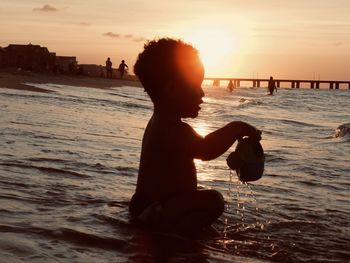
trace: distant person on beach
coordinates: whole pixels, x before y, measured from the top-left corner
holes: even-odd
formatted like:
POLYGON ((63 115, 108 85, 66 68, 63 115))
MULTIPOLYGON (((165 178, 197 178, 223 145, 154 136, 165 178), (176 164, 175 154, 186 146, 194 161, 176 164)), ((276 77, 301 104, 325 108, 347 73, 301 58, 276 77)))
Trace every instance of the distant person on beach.
POLYGON ((227 89, 228 91, 232 92, 234 88, 234 85, 231 79, 228 84, 227 89))
POLYGON ((108 57, 105 63, 106 63, 106 75, 107 73, 106 77, 108 78, 112 78, 112 63, 110 59, 110 57, 108 57))
POLYGON ((198 189, 196 170, 194 159, 209 160, 215 159, 228 150, 237 139, 247 136, 260 140, 261 132, 249 124, 239 121, 234 121, 202 138, 190 125, 182 121, 182 118, 197 118, 204 93, 201 86, 204 78, 204 69, 197 50, 192 46, 182 41, 168 38, 157 39, 146 43, 143 52, 139 54, 134 67, 134 71, 153 103, 154 107, 153 114, 144 132, 136 189, 129 206, 131 217, 133 221, 145 227, 159 231, 173 232, 187 236, 196 236, 206 229, 210 232, 218 233, 210 226, 223 212, 225 207, 223 196, 218 191, 211 189, 198 189))
POLYGON ((272 76, 270 76, 270 78, 268 82, 268 90, 271 96, 272 94, 273 96, 273 92, 276 90, 277 93, 277 88, 274 80, 272 76))
POLYGON ((120 77, 122 80, 126 69, 127 68, 129 67, 126 65, 124 60, 122 60, 119 66, 120 77))

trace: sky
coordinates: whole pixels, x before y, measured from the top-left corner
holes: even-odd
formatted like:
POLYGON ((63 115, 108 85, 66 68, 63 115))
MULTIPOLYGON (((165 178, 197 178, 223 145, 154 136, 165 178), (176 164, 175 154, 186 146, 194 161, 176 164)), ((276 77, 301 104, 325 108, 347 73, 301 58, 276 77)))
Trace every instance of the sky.
POLYGON ((123 58, 131 69, 145 42, 156 38, 167 37, 179 38, 194 45, 200 52, 206 71, 206 77, 218 77, 267 78, 271 76, 281 79, 303 79, 350 80, 350 0, 344 0, 179 0, 154 0, 150 1, 138 0, 58 0, 52 1, 30 0, 0 0, 0 46, 5 47, 9 44, 26 44, 30 43, 48 47, 50 51, 62 56, 76 56, 79 63, 86 64, 105 64, 106 58, 110 57, 115 68, 123 58))

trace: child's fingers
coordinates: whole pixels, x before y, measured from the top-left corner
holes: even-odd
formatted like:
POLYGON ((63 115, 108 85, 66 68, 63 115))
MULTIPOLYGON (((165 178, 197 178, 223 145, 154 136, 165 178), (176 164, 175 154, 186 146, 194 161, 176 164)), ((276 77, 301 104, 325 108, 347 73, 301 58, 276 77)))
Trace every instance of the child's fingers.
POLYGON ((250 134, 246 135, 254 139, 255 140, 256 140, 260 141, 262 137, 261 138, 262 131, 258 129, 257 129, 253 126, 248 125, 250 126, 249 133, 250 134))
POLYGON ((245 136, 247 136, 259 141, 261 140, 261 136, 262 132, 258 129, 257 129, 253 126, 249 124, 244 122, 238 121, 239 122, 235 122, 236 128, 239 132, 237 134, 237 138, 238 140, 244 137, 245 136))
POLYGON ((251 137, 259 141, 263 138, 261 136, 262 132, 259 130, 257 130, 257 133, 253 136, 251 137))

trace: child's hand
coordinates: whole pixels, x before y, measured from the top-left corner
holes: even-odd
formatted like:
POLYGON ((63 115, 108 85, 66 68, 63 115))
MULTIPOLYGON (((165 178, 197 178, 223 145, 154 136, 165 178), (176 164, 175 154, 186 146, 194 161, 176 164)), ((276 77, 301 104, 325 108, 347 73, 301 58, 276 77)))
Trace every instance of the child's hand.
POLYGON ((262 140, 261 139, 261 131, 257 129, 253 126, 244 122, 238 121, 234 121, 236 122, 232 122, 233 127, 236 134, 236 138, 238 139, 242 139, 243 137, 247 136, 258 141, 262 140))

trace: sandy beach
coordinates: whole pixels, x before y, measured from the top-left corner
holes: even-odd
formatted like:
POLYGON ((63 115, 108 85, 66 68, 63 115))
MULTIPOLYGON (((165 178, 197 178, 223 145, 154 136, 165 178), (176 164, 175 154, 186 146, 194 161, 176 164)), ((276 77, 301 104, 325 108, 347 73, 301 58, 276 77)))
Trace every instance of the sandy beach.
POLYGON ((4 88, 24 90, 34 91, 41 92, 50 92, 52 91, 42 88, 35 87, 29 84, 32 83, 39 83, 41 84, 50 83, 83 87, 101 88, 118 87, 125 86, 142 87, 139 81, 127 79, 123 80, 117 79, 111 79, 82 76, 58 75, 29 72, 4 71, 0 71, 0 88, 4 88))

